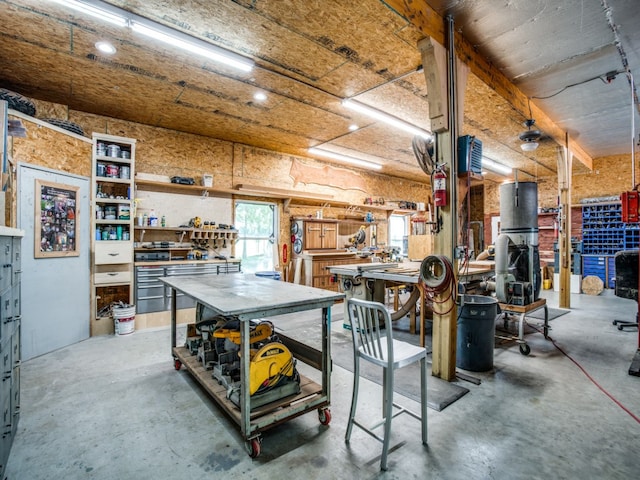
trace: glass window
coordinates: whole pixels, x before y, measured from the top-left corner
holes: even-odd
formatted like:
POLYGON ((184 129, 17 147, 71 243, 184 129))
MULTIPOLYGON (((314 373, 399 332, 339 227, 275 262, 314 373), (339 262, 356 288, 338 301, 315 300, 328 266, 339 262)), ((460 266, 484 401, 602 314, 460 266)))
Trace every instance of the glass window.
POLYGON ((407 248, 408 222, 409 217, 405 215, 396 215, 392 214, 389 219, 389 239, 388 244, 389 246, 398 247, 401 255, 408 255, 407 248))
POLYGON ((277 212, 275 204, 258 202, 239 201, 235 202, 235 226, 239 233, 234 254, 242 260, 242 270, 246 273, 254 273, 260 271, 273 271, 275 267, 274 255, 277 243, 277 212))

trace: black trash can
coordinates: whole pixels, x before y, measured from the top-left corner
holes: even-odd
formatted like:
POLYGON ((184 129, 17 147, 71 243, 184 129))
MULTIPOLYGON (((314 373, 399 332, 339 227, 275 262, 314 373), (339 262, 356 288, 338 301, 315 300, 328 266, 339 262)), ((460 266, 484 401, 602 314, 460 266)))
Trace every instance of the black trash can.
POLYGON ((489 296, 469 295, 462 296, 463 304, 458 313, 456 366, 466 370, 479 372, 490 371, 493 367, 495 324, 495 320, 498 313, 498 303, 496 299, 489 296))

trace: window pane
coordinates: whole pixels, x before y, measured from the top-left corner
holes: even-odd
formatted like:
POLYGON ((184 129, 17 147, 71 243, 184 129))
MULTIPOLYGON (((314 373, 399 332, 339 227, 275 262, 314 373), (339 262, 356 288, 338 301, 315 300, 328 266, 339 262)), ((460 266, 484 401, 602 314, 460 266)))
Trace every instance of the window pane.
POLYGON ((403 215, 391 215, 389 221, 389 246, 399 247, 401 254, 405 254, 404 247, 404 242, 403 240, 406 234, 407 230, 407 217, 403 215))
POLYGON ((274 251, 274 242, 277 242, 276 233, 276 225, 275 204, 269 204, 237 201, 235 205, 235 221, 234 225, 238 231, 238 240, 235 247, 235 255, 242 260, 242 270, 247 273, 254 273, 258 271, 273 271, 275 266, 274 251))

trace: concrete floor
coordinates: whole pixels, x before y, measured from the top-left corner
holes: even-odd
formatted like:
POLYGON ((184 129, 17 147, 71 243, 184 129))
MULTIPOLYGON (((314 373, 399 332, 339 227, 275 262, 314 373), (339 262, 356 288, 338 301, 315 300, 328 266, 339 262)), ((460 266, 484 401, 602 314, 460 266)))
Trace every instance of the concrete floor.
MULTIPOLYGON (((252 460, 246 453, 239 430, 216 406, 183 369, 176 373, 170 354, 168 329, 140 331, 128 336, 94 338, 23 363, 22 370, 22 416, 5 475, 9 480, 66 479, 151 479, 180 478, 275 479, 281 478, 364 479, 372 478, 513 479, 637 478, 640 467, 640 423, 593 384, 575 364, 536 332, 527 337, 532 349, 530 357, 522 356, 515 344, 495 349, 493 372, 471 373, 482 380, 480 385, 459 381, 471 392, 439 413, 429 409, 429 447, 421 446, 419 423, 406 415, 395 418, 388 472, 379 472, 380 443, 355 428, 349 447, 343 442, 351 392, 352 373, 336 366, 332 378, 332 422, 328 427, 320 425, 316 414, 303 415, 265 433, 260 457, 252 460)), ((611 318, 633 318, 637 303, 615 297, 609 290, 600 296, 572 295, 572 312, 552 321, 551 337, 624 407, 640 417, 640 378, 626 374, 637 347, 638 332, 621 332, 611 325, 611 318)), ((360 411, 372 417, 379 415, 379 386, 363 380, 360 411)), ((342 328, 341 305, 334 309, 333 328, 342 328)), ((558 307, 557 293, 544 290, 550 306, 558 307)), ((418 412, 418 405, 399 395, 398 400, 418 412)), ((317 372, 298 364, 303 373, 313 377, 317 372)))

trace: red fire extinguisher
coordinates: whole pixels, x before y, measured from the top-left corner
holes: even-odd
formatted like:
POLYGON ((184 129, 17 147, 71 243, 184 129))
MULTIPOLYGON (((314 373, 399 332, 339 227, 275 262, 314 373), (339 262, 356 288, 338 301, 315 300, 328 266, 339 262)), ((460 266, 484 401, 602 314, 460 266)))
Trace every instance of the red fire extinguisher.
POLYGON ((444 165, 440 165, 442 166, 437 167, 433 175, 433 187, 434 203, 436 207, 443 207, 447 205, 447 176, 444 169, 444 165))

